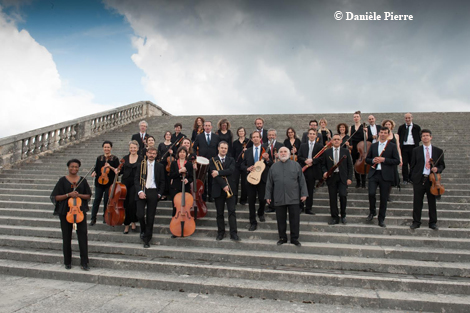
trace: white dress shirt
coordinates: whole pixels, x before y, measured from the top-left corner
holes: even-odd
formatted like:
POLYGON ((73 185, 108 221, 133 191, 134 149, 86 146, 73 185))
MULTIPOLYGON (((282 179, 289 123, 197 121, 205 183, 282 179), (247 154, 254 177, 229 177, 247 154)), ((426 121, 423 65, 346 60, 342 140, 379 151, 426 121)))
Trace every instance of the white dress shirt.
POLYGON ((432 145, 426 146, 423 143, 423 151, 425 163, 423 170, 423 175, 430 175, 431 171, 430 172, 431 168, 429 169, 426 168, 426 148, 429 148, 429 157, 432 158, 432 145))
MULTIPOLYGON (((378 156, 380 156, 386 145, 388 141, 387 139, 386 141, 382 143, 383 142, 379 142, 378 149, 378 156)), ((381 170, 381 163, 378 163, 377 168, 376 166, 376 170, 381 170)))

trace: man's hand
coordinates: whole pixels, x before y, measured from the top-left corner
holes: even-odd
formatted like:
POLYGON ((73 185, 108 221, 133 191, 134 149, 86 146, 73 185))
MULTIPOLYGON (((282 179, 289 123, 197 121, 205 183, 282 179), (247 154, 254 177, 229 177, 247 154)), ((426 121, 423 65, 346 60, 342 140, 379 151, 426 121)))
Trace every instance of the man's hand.
POLYGON ((144 192, 140 192, 138 195, 140 199, 146 199, 146 194, 144 192))
POLYGON ((271 199, 266 199, 266 202, 268 205, 271 204, 271 199))
POLYGON ((254 165, 247 168, 248 173, 249 172, 252 172, 254 169, 254 165))
POLYGON ((352 180, 348 179, 347 181, 347 185, 351 185, 352 184, 352 180))
POLYGON ((211 174, 213 178, 217 177, 219 175, 218 171, 214 170, 213 170, 211 174))
POLYGON ((299 199, 303 202, 305 202, 306 201, 307 197, 308 196, 304 196, 299 199))
POLYGON ((323 175, 323 176, 326 180, 328 173, 329 172, 325 172, 323 175))

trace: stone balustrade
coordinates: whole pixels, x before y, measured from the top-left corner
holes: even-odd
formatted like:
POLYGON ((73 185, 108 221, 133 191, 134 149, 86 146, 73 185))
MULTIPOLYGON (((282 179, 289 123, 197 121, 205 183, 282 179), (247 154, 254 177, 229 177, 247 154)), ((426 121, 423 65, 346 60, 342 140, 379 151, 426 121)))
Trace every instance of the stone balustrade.
POLYGON ((172 115, 150 101, 141 101, 110 110, 38 129, 0 139, 0 170, 11 167, 12 165, 17 164, 45 153, 54 151, 66 146, 82 140, 87 139, 116 128, 147 117, 154 116, 167 116, 172 115))

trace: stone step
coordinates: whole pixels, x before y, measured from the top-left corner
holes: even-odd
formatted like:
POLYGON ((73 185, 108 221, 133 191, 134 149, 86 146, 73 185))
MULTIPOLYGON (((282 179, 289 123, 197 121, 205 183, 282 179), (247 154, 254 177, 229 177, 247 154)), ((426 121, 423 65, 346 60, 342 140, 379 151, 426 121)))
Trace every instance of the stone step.
POLYGON ((140 288, 150 288, 168 290, 177 290, 198 293, 212 293, 245 297, 268 298, 292 301, 311 301, 315 303, 336 304, 347 304, 354 303, 358 305, 382 309, 398 309, 434 312, 445 310, 449 312, 462 312, 469 307, 470 296, 450 295, 441 296, 433 294, 414 292, 395 292, 368 290, 360 288, 327 288, 310 284, 302 284, 286 282, 282 284, 275 284, 261 280, 233 279, 214 277, 202 277, 187 275, 177 275, 158 273, 147 271, 124 271, 112 269, 102 269, 85 272, 75 269, 66 272, 60 264, 43 264, 36 262, 24 262, 18 261, 13 264, 7 260, 0 260, 0 270, 2 274, 74 281, 106 284, 110 285, 129 286, 140 288))

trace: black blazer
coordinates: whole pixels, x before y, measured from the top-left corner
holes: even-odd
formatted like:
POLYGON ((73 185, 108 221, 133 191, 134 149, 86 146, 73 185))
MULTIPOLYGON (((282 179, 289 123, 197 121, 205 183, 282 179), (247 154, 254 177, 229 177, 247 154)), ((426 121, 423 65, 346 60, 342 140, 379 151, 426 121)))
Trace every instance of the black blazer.
MULTIPOLYGON (((313 165, 304 172, 305 176, 309 179, 320 179, 323 175, 321 168, 321 161, 320 163, 321 158, 313 158, 313 165)), ((308 158, 309 146, 309 142, 301 144, 298 153, 298 161, 302 168, 306 165, 305 162, 308 158)), ((314 146, 312 154, 312 158, 324 147, 320 142, 316 142, 314 146)))
POLYGON ((193 150, 193 151, 197 151, 197 148, 199 148, 199 155, 209 159, 213 157, 217 156, 218 152, 219 136, 214 133, 211 133, 211 141, 209 146, 207 143, 206 138, 206 134, 204 131, 203 133, 196 136, 196 139, 194 143, 193 150))
MULTIPOLYGON (((275 159, 274 152, 273 150, 271 156, 271 150, 269 145, 268 147, 268 142, 267 142, 263 144, 262 143, 262 147, 264 147, 266 151, 269 155, 269 160, 270 158, 271 163, 273 163, 273 156, 275 159)), ((276 152, 277 154, 279 150, 279 149, 285 145, 276 140, 276 143, 274 144, 274 148, 276 152)))
MULTIPOLYGON (((414 147, 418 147, 421 140, 420 135, 421 129, 419 125, 413 123, 412 134, 413 139, 415 143, 414 147)), ((407 134, 406 123, 405 123, 398 128, 397 134, 399 135, 400 147, 401 149, 404 145, 404 142, 407 138, 407 134)))
MULTIPOLYGON (((369 124, 367 127, 368 132, 368 136, 367 141, 368 141, 372 142, 373 140, 372 136, 373 136, 371 132, 371 127, 369 124)), ((376 139, 378 142, 378 138, 381 127, 382 128, 381 126, 376 124, 377 133, 377 137, 376 139)))
MULTIPOLYGON (((133 135, 132 136, 131 140, 136 140, 139 144, 139 150, 138 154, 142 156, 145 156, 143 155, 143 151, 145 147, 145 145, 143 141, 142 140, 141 135, 142 134, 138 133, 133 135)), ((145 139, 147 139, 150 135, 147 133, 145 133, 145 139)))
MULTIPOLYGON (((301 143, 308 143, 309 139, 308 138, 308 131, 306 132, 304 132, 302 136, 301 143)), ((321 138, 318 136, 317 135, 316 140, 317 143, 320 142, 321 138)))
MULTIPOLYGON (((241 169, 246 172, 248 168, 254 165, 258 160, 254 160, 253 152, 254 147, 250 147, 252 148, 249 148, 245 151, 243 160, 241 164, 241 169)), ((266 184, 269 170, 269 168, 272 164, 272 162, 269 158, 267 162, 265 159, 266 166, 261 176, 261 181, 266 184)), ((261 156, 262 146, 260 146, 260 151, 259 153, 261 158, 261 156)))
MULTIPOLYGON (((186 137, 187 136, 182 133, 179 133, 176 137, 176 133, 173 133, 171 137, 171 142, 172 144, 184 137, 186 137)), ((175 145, 172 150, 173 150, 175 154, 177 150, 180 147, 181 141, 180 143, 175 145)))
MULTIPOLYGON (((265 128, 263 128, 262 144, 267 143, 268 141, 268 130, 265 128)), ((253 143, 250 139, 250 141, 247 146, 247 148, 249 148, 253 146, 253 143)), ((251 135, 250 133, 250 138, 251 139, 251 135)))
MULTIPOLYGON (((410 178, 414 184, 418 184, 422 183, 422 178, 423 172, 425 165, 425 158, 423 146, 419 146, 414 148, 412 154, 410 170, 410 178)), ((443 150, 439 148, 432 145, 432 158, 435 162, 442 156, 443 150)), ((445 169, 444 155, 442 157, 436 165, 439 174, 445 169)))
MULTIPOLYGON (((395 144, 389 141, 387 145, 382 154, 385 160, 381 165, 381 170, 382 178, 386 181, 394 181, 394 177, 395 166, 399 164, 400 160, 397 148, 395 144)), ((374 158, 379 156, 378 151, 379 142, 377 142, 372 144, 367 154, 366 161, 367 164, 372 165, 374 158)), ((368 174, 368 178, 372 177, 376 171, 376 170, 371 167, 368 174)))
MULTIPOLYGON (((154 173, 153 173, 156 185, 157 185, 157 194, 162 195, 165 189, 165 170, 163 165, 155 160, 154 167, 154 173)), ((134 178, 134 183, 136 190, 136 197, 137 201, 139 199, 138 194, 142 190, 141 181, 140 183, 141 173, 141 167, 138 167, 138 170, 136 171, 136 175, 134 178)), ((142 175, 144 180, 146 180, 148 175, 152 173, 147 173, 146 175, 142 175)), ((146 170, 147 166, 145 163, 145 168, 146 170)))
MULTIPOLYGON (((214 198, 220 197, 222 193, 226 193, 222 190, 227 184, 225 180, 221 177, 225 175, 233 192, 237 187, 234 178, 233 174, 235 170, 235 161, 233 157, 226 155, 225 158, 225 162, 223 166, 223 170, 219 171, 219 175, 212 180, 212 193, 211 193, 214 198)), ((217 170, 211 157, 209 167, 209 175, 211 175, 212 171, 217 170)), ((221 160, 217 155, 213 160, 221 160)))
MULTIPOLYGON (((352 158, 350 152, 349 154, 349 149, 344 148, 340 148, 339 152, 339 156, 340 160, 344 155, 348 158, 342 161, 339 167, 339 171, 340 179, 343 184, 347 185, 347 179, 352 180, 353 169, 352 158)), ((332 149, 328 149, 322 154, 321 159, 322 172, 325 173, 334 166, 334 147, 330 148, 332 149)), ((327 185, 331 180, 329 177, 327 180, 327 185)))
MULTIPOLYGON (((179 171, 177 160, 171 162, 170 168, 170 172, 169 177, 172 181, 171 180, 170 188, 178 192, 182 192, 182 182, 183 176, 179 171)), ((188 182, 185 186, 185 192, 191 193, 190 184, 193 180, 193 167, 192 163, 188 161, 185 165, 186 170, 187 170, 185 178, 189 181, 188 182)))

